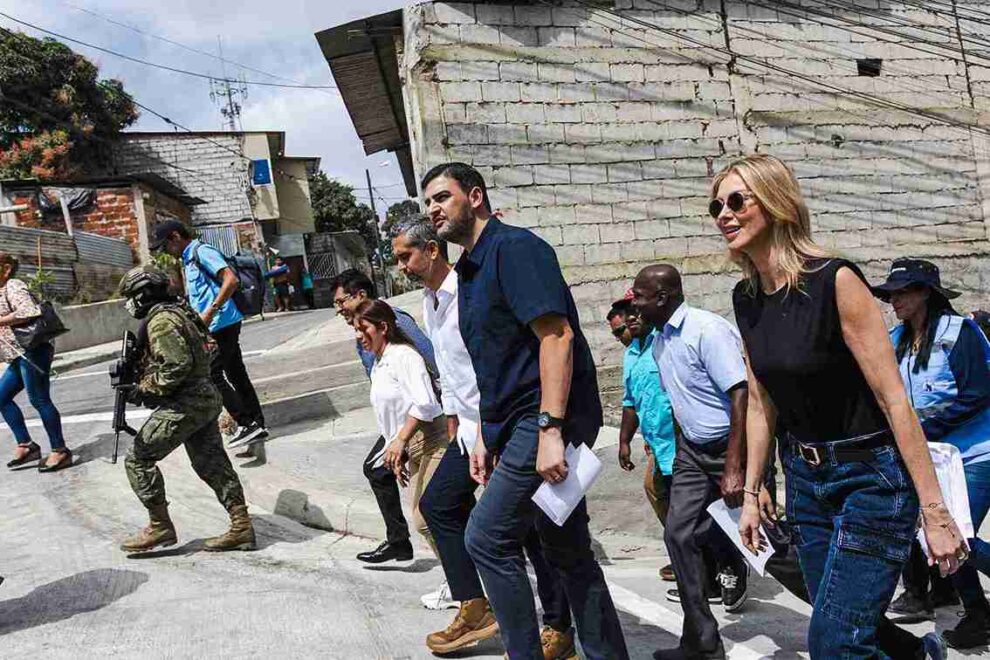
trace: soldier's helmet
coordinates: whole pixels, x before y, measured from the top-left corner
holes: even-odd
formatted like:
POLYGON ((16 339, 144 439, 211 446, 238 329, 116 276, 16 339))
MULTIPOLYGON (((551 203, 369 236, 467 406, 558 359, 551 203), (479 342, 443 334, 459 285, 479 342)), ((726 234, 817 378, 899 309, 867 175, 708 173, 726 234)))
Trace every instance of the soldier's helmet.
POLYGON ((118 290, 121 295, 128 299, 125 306, 131 315, 139 319, 144 317, 152 306, 159 302, 172 299, 168 292, 169 278, 165 273, 153 266, 140 266, 130 270, 121 279, 118 290))

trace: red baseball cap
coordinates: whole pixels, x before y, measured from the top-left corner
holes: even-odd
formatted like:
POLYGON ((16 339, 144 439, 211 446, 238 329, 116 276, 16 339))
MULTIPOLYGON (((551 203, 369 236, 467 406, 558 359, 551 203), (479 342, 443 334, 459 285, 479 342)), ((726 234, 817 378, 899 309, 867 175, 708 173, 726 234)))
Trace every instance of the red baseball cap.
POLYGON ((623 296, 623 297, 613 302, 612 305, 614 307, 620 307, 630 305, 634 297, 633 291, 630 287, 623 296))

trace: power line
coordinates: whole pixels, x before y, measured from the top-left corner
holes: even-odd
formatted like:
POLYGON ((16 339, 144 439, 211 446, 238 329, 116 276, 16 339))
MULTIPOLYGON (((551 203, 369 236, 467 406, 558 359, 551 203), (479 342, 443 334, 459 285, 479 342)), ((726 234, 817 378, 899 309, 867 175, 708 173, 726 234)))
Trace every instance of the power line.
POLYGON ((134 26, 114 19, 99 12, 62 0, 58 0, 64 5, 116 26, 132 31, 145 37, 163 42, 195 54, 211 58, 246 70, 264 75, 274 79, 281 80, 300 85, 305 84, 296 80, 262 70, 224 57, 211 52, 199 49, 151 32, 146 31, 134 26))
MULTIPOLYGON (((846 96, 860 99, 872 104, 897 110, 946 124, 968 129, 990 135, 990 129, 974 124, 955 120, 942 114, 914 107, 863 92, 847 89, 754 57, 738 54, 724 48, 720 48, 676 31, 668 29, 641 19, 624 15, 616 11, 589 4, 583 0, 574 0, 588 11, 599 11, 650 29, 704 49, 720 53, 727 56, 732 60, 745 62, 807 82, 815 86, 846 96)), ((635 35, 624 33, 628 36, 654 47, 658 46, 635 35)), ((548 0, 538 0, 543 4, 552 7, 556 6, 548 0)))
POLYGON ((77 44, 139 64, 197 78, 209 80, 218 80, 222 82, 280 88, 325 90, 338 88, 331 85, 310 85, 288 84, 257 81, 249 81, 225 78, 221 78, 200 72, 191 71, 148 61, 118 52, 46 29, 14 17, 1 11, 0 16, 17 23, 62 40, 77 44))

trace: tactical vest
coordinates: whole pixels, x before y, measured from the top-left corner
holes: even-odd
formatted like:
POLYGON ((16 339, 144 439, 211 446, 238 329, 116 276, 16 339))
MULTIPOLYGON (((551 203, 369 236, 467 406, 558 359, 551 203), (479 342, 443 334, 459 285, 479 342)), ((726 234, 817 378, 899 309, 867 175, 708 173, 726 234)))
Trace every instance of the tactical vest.
MULTIPOLYGON (((150 309, 145 321, 146 325, 155 316, 162 313, 170 313, 181 317, 183 322, 180 327, 180 331, 193 354, 194 366, 184 381, 191 383, 202 381, 210 381, 210 365, 215 348, 215 344, 201 318, 184 300, 180 302, 167 302, 157 304, 150 309)), ((146 352, 146 359, 150 358, 150 352, 146 352)))
MULTIPOLYGON (((910 352, 898 363, 899 371, 912 404, 921 421, 936 415, 950 406, 958 396, 958 385, 950 368, 949 357, 964 324, 972 324, 982 343, 984 350, 984 358, 990 365, 990 345, 983 333, 971 320, 956 315, 943 315, 938 323, 927 367, 913 372, 918 357, 910 352)), ((939 440, 951 444, 960 449, 965 464, 990 454, 990 406, 939 440)), ((905 329, 904 323, 890 330, 891 340, 896 348, 905 329)))

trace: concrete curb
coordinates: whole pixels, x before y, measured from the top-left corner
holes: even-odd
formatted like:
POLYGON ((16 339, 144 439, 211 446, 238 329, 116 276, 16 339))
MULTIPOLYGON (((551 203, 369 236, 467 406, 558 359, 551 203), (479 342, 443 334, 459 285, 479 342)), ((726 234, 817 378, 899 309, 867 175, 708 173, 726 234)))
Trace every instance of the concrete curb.
POLYGON ((57 372, 63 373, 84 368, 116 358, 119 354, 118 348, 97 353, 90 353, 86 355, 72 356, 68 354, 64 357, 57 356, 53 362, 53 369, 57 372))

